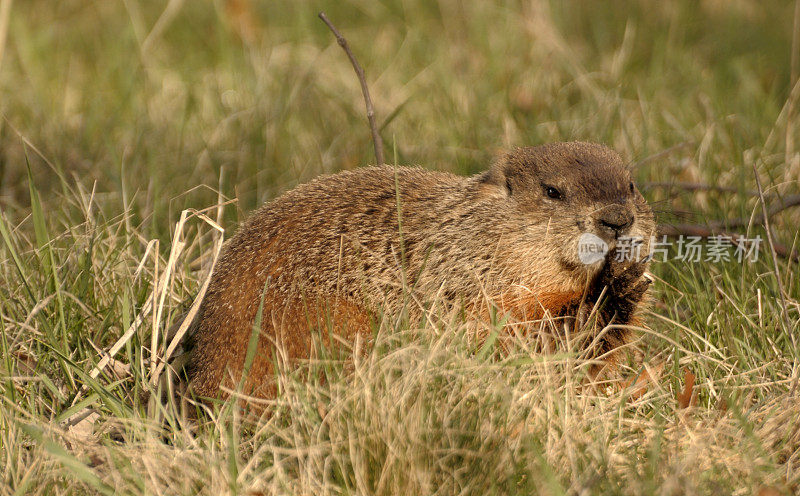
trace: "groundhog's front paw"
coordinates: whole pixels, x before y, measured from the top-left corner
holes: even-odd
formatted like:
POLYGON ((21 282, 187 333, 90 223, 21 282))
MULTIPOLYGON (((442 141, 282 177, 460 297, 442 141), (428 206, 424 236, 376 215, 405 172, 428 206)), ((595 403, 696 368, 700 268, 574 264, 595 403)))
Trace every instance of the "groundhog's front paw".
POLYGON ((591 303, 600 303, 601 309, 599 314, 605 325, 613 321, 617 323, 627 323, 631 318, 639 304, 642 300, 651 282, 644 274, 648 266, 649 259, 631 260, 616 256, 614 250, 609 254, 606 262, 589 293, 591 303), (603 293, 602 301, 598 300, 603 293))
POLYGON ((643 276, 648 266, 649 259, 634 260, 623 257, 618 257, 614 249, 608 255, 607 261, 600 273, 595 284, 595 292, 597 296, 606 287, 606 294, 610 297, 642 297, 651 281, 643 276))

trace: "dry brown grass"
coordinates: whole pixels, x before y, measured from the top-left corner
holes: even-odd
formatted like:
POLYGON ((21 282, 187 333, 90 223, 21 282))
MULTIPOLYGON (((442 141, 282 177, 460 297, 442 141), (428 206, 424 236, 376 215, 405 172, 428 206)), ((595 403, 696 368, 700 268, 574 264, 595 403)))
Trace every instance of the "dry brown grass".
MULTIPOLYGON (((475 345, 467 325, 434 314, 428 323, 384 321, 372 351, 354 354, 320 350, 321 358, 278 374, 282 392, 262 419, 244 418, 234 401, 202 413, 200 425, 186 424, 172 405, 150 411, 142 397, 155 386, 171 342, 164 332, 201 292, 224 228, 228 236, 244 212, 311 176, 366 164, 372 155, 359 89, 350 67, 310 4, 239 2, 235 15, 215 4, 108 2, 30 0, 12 7, 0 76, 0 422, 0 494, 698 494, 789 494, 800 485, 800 349, 800 279, 796 262, 761 256, 757 263, 656 263, 653 313, 615 378, 630 386, 586 387, 585 365, 574 350, 535 354, 529 341, 509 337, 505 353, 475 345), (782 278, 786 300, 782 303, 776 273, 782 278)), ((758 213, 753 166, 759 171, 766 196, 798 193, 797 153, 787 136, 798 136, 791 52, 794 6, 779 2, 624 2, 613 4, 439 2, 360 2, 324 5, 365 66, 390 160, 470 174, 484 168, 498 147, 568 139, 604 141, 629 158, 640 181, 687 181, 713 184, 742 191, 645 192, 660 213, 681 209, 691 221, 748 217, 758 213)), ((791 208, 770 220, 778 242, 796 246, 800 213, 791 208)), ((744 230, 751 236, 766 233, 755 223, 744 230)))

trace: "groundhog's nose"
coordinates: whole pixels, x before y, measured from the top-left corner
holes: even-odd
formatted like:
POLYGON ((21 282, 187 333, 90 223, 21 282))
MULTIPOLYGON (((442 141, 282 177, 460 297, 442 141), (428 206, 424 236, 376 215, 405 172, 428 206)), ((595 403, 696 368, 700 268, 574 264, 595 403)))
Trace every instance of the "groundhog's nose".
POLYGON ((616 204, 607 206, 600 210, 597 215, 598 224, 601 229, 617 236, 627 233, 634 220, 634 216, 632 212, 624 206, 616 204))

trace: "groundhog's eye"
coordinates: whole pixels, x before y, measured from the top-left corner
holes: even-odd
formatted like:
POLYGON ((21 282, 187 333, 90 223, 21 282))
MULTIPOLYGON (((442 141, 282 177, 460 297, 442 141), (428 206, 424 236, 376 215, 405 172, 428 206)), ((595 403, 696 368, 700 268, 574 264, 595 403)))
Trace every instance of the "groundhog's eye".
POLYGON ((545 186, 545 191, 548 197, 554 199, 562 199, 562 195, 560 191, 553 187, 549 186, 545 186))
POLYGON ((634 183, 631 181, 629 184, 629 188, 631 193, 635 192, 634 191, 634 183))

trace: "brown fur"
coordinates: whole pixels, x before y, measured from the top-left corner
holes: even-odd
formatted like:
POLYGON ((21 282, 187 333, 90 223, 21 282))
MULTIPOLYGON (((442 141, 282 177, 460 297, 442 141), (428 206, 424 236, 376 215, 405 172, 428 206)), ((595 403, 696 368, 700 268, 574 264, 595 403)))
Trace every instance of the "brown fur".
MULTIPOLYGON (((271 379, 275 356, 294 360, 310 356, 313 330, 329 328, 350 342, 357 334, 368 335, 374 311, 400 312, 410 291, 418 301, 444 300, 468 308, 487 308, 490 303, 520 319, 538 319, 546 315, 575 315, 584 295, 599 298, 593 287, 627 273, 626 281, 607 293, 608 302, 603 321, 630 322, 647 286, 642 277, 647 262, 622 265, 611 261, 584 266, 577 257, 576 241, 583 232, 599 233, 613 248, 616 236, 600 223, 600 217, 612 220, 626 212, 634 218, 628 232, 648 239, 654 228, 651 210, 631 182, 620 156, 602 145, 575 142, 516 149, 503 156, 486 172, 469 178, 416 168, 370 167, 322 177, 296 188, 258 209, 224 248, 187 345, 190 355, 187 371, 195 394, 217 396, 220 385, 234 386, 241 375, 253 323, 263 296, 261 335, 246 390, 261 397, 275 395, 271 379), (558 189, 564 197, 556 200, 547 196, 547 185, 558 189)), ((614 338, 614 347, 626 341, 621 334, 614 338)))

